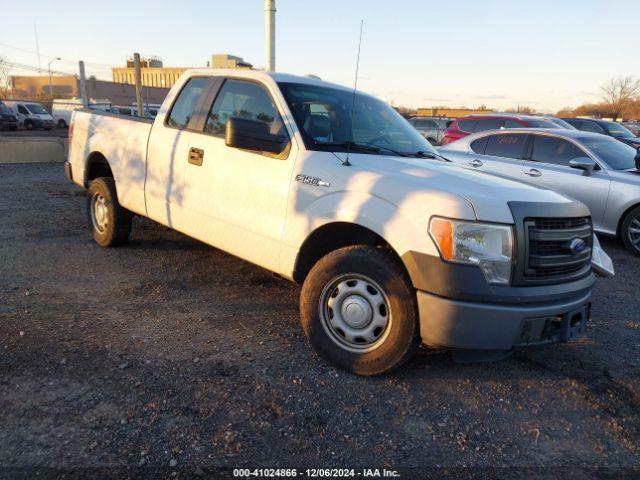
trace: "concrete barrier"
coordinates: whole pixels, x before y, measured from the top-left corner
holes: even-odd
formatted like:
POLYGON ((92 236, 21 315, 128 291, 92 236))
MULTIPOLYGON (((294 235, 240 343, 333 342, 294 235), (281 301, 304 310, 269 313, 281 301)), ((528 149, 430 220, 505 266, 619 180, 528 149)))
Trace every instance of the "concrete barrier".
POLYGON ((66 138, 54 137, 32 137, 0 137, 0 164, 5 163, 25 163, 48 162, 65 162, 68 148, 68 141, 66 138))

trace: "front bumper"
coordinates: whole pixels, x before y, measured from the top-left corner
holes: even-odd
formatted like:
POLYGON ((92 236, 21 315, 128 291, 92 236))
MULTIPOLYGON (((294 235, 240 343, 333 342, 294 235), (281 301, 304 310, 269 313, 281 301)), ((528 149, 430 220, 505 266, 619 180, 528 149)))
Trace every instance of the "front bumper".
POLYGON ((418 291, 418 304, 420 319, 420 331, 423 342, 430 345, 453 348, 480 350, 510 350, 517 347, 540 345, 573 340, 582 335, 585 331, 590 312, 591 289, 577 297, 560 301, 530 304, 505 304, 455 300, 442 297, 422 291, 418 291))

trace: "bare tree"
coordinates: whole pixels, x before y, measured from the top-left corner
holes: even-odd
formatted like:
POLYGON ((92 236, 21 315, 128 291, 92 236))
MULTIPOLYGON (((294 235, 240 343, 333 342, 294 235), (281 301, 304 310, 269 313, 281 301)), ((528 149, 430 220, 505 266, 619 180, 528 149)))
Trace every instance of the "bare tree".
POLYGON ((631 76, 621 76, 612 78, 602 87, 603 101, 609 108, 614 120, 624 115, 632 100, 636 99, 640 94, 640 81, 631 76))
POLYGON ((0 97, 7 97, 11 91, 10 65, 7 62, 3 57, 0 57, 0 97))

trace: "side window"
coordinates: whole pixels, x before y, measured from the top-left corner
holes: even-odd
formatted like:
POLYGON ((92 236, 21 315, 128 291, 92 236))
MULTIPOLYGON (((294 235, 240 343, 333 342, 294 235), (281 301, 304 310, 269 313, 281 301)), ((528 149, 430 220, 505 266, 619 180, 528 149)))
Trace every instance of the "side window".
POLYGON ((221 89, 208 116, 205 126, 205 132, 218 136, 224 136, 226 132, 226 123, 229 118, 235 117, 262 122, 268 125, 271 134, 285 135, 284 124, 267 91, 261 85, 251 82, 236 80, 227 80, 221 89))
POLYGON ((483 120, 478 120, 477 125, 475 131, 478 132, 495 129, 499 129, 501 125, 501 119, 481 119, 483 120))
POLYGON ((474 133, 476 131, 476 127, 477 121, 473 120, 461 120, 457 122, 458 124, 458 129, 464 132, 470 133, 474 133))
POLYGON ((582 123, 580 129, 581 130, 589 132, 601 133, 601 134, 605 133, 603 129, 597 123, 589 121, 582 121, 582 123))
POLYGON ((504 127, 507 129, 519 128, 523 128, 523 125, 518 122, 513 120, 507 119, 505 122, 504 127))
POLYGON ((166 122, 168 126, 179 128, 187 128, 195 113, 197 104, 203 94, 209 85, 210 79, 203 77, 195 77, 190 79, 182 89, 174 103, 169 116, 166 122))
POLYGON ((531 160, 545 163, 565 166, 569 166, 569 161, 576 158, 588 156, 583 151, 573 144, 560 138, 540 135, 536 135, 534 138, 531 160))
POLYGON ((485 151, 485 155, 507 158, 518 159, 522 158, 523 151, 527 136, 526 134, 498 134, 489 136, 485 151))
POLYGON ((18 105, 18 112, 21 114, 25 115, 29 115, 29 111, 22 105, 18 105))
POLYGON ((484 155, 486 147, 489 138, 490 137, 487 136, 477 139, 472 142, 471 142, 470 146, 473 152, 482 155, 484 155))

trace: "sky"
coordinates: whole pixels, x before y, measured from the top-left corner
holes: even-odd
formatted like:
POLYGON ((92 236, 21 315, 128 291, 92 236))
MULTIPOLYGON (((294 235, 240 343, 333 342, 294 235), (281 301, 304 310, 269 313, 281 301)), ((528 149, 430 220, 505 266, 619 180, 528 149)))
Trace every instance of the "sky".
MULTIPOLYGON (((601 86, 611 77, 625 75, 640 77, 640 36, 637 25, 638 0, 537 0, 533 1, 463 0, 447 1, 415 0, 276 0, 277 70, 295 74, 315 74, 328 81, 353 86, 360 24, 364 20, 358 88, 397 106, 420 107, 443 106, 489 107, 500 109, 526 105, 544 113, 599 100, 601 86)), ((60 3, 49 0, 0 0, 3 21, 0 30, 0 56, 11 62, 38 66, 34 25, 36 24, 42 68, 55 56, 63 59, 52 63, 52 70, 77 74, 77 60, 85 60, 88 74, 110 80, 110 66, 123 66, 127 57, 137 50, 144 56, 159 56, 166 66, 204 66, 214 52, 238 55, 258 68, 265 65, 264 0, 101 0, 66 0, 60 3)))

